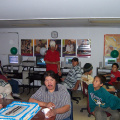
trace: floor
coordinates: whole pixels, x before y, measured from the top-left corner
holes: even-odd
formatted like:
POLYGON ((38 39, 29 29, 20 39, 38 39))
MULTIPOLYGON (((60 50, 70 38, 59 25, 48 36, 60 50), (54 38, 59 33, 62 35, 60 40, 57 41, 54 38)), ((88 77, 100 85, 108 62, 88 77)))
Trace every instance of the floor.
MULTIPOLYGON (((75 103, 77 102, 73 101, 73 116, 74 120, 95 120, 94 116, 88 117, 88 113, 87 110, 85 110, 82 112, 80 112, 80 111, 81 108, 85 108, 87 105, 87 100, 85 96, 83 99, 82 92, 80 91, 77 92, 72 95, 75 96, 80 96, 81 97, 81 101, 80 99, 78 104, 75 103)), ((37 88, 33 91, 31 88, 30 94, 27 95, 28 91, 29 90, 25 89, 24 93, 20 94, 20 98, 23 100, 28 100, 33 93, 37 90, 37 88)), ((20 88, 20 91, 22 91, 22 88, 20 88)))

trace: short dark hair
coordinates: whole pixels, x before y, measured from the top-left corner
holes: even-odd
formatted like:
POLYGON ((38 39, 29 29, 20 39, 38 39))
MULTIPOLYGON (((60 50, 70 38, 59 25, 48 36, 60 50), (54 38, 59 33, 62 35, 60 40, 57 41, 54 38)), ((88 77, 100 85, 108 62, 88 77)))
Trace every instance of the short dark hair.
POLYGON ((113 63, 112 66, 112 68, 114 64, 118 69, 119 67, 119 65, 117 63, 113 63))
POLYGON ((91 71, 93 68, 92 64, 90 63, 86 63, 83 67, 84 73, 91 71))
POLYGON ((96 76, 95 75, 94 80, 97 76, 100 80, 100 83, 103 84, 105 84, 106 80, 106 77, 100 74, 96 76))
POLYGON ((44 74, 44 80, 45 82, 45 78, 49 76, 56 80, 56 73, 55 75, 54 71, 50 70, 48 72, 47 70, 44 74))
POLYGON ((71 60, 73 61, 77 61, 78 62, 79 61, 77 57, 75 57, 71 60))

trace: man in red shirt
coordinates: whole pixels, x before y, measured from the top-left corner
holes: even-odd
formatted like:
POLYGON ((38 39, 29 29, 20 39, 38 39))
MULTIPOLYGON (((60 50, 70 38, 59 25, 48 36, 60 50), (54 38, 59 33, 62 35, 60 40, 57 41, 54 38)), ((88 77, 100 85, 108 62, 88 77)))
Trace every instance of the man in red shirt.
POLYGON ((50 41, 50 48, 45 55, 44 60, 46 63, 46 71, 52 70, 53 71, 54 71, 57 76, 61 76, 60 63, 60 59, 59 52, 55 50, 56 43, 54 42, 56 41, 50 41))

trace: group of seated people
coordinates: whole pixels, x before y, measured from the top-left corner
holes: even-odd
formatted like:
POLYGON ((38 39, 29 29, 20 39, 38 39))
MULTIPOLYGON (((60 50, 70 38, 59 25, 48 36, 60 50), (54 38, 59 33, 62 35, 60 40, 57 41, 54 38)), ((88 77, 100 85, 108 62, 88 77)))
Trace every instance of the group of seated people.
MULTIPOLYGON (((56 75, 54 72, 50 70, 44 73, 44 84, 46 85, 43 85, 30 97, 29 102, 33 102, 37 103, 41 106, 49 108, 53 108, 47 113, 48 118, 54 116, 56 116, 56 120, 70 120, 71 108, 71 100, 70 95, 67 89, 73 90, 77 90, 80 84, 81 84, 81 88, 83 89, 82 81, 86 82, 86 84, 90 85, 88 86, 89 104, 91 112, 95 117, 96 120, 107 120, 107 117, 106 112, 110 113, 111 115, 111 120, 118 120, 120 119, 120 115, 117 109, 120 109, 120 98, 119 98, 108 92, 109 90, 107 88, 107 90, 103 88, 103 85, 108 85, 108 84, 112 85, 112 82, 116 82, 116 78, 119 77, 120 77, 120 72, 118 71, 118 67, 117 63, 115 63, 112 65, 111 76, 111 80, 109 83, 105 84, 106 80, 106 74, 105 76, 101 75, 98 75, 93 78, 91 75, 93 67, 92 64, 88 63, 85 64, 83 68, 84 72, 82 75, 81 71, 81 67, 80 69, 78 58, 77 59, 76 57, 72 59, 72 64, 73 66, 68 73, 69 74, 65 77, 67 78, 61 78, 61 81, 63 82, 57 83, 56 75)), ((116 91, 113 89, 109 91, 116 91)), ((0 105, 1 108, 3 106, 1 105, 0 105)))

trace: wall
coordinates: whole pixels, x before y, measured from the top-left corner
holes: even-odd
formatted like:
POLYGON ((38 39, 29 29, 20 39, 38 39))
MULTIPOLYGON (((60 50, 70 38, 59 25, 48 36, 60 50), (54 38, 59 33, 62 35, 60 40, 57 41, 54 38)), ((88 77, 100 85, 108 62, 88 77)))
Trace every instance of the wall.
MULTIPOLYGON (((18 32, 19 36, 19 44, 22 38, 23 39, 52 39, 51 36, 51 32, 54 31, 58 31, 58 39, 87 39, 91 39, 91 43, 92 55, 90 58, 79 58, 80 61, 82 66, 87 62, 89 62, 93 64, 93 76, 97 75, 96 74, 96 67, 100 66, 99 65, 99 62, 103 61, 103 57, 104 39, 104 34, 119 34, 120 28, 102 27, 78 27, 74 28, 18 28, 0 29, 0 32, 18 32)), ((19 52, 20 50, 20 43, 19 45, 19 52)), ((28 57, 24 57, 25 60, 28 57)), ((61 60, 64 60, 62 57, 61 60)), ((7 61, 6 59, 6 63, 7 65, 7 61)), ((2 59, 1 57, 0 59, 2 59)))

